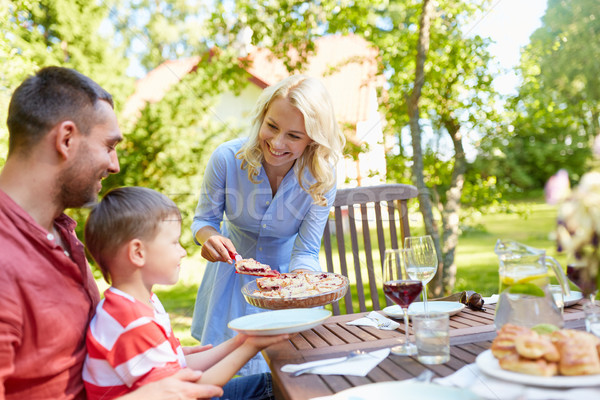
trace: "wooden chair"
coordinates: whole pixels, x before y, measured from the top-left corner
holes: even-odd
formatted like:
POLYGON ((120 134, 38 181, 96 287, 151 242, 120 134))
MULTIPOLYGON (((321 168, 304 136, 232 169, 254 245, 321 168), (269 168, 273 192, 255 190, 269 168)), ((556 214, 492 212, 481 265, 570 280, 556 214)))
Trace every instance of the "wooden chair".
MULTIPOLYGON (((329 220, 325 227, 323 239, 327 267, 327 271, 340 273, 348 277, 351 283, 350 290, 340 302, 345 303, 345 313, 365 312, 368 308, 380 310, 380 294, 377 289, 377 277, 382 274, 385 249, 403 247, 404 238, 410 235, 407 204, 408 200, 417 197, 417 188, 411 185, 397 184, 380 185, 347 189, 338 189, 333 208, 335 218, 329 220), (354 309, 351 297, 358 298, 359 308, 354 309), (351 252, 353 269, 348 267, 347 256, 351 252), (334 247, 337 247, 338 256, 334 265, 334 247), (360 230, 363 237, 362 246, 358 244, 360 230), (350 243, 346 246, 345 235, 349 232, 350 243), (379 262, 374 262, 374 255, 379 258, 379 262), (371 233, 371 228, 375 228, 376 235, 371 233), (370 297, 370 307, 366 302, 370 297), (379 254, 373 253, 376 248, 379 254)), ((340 315, 340 306, 337 302, 332 305, 334 315, 340 315)))

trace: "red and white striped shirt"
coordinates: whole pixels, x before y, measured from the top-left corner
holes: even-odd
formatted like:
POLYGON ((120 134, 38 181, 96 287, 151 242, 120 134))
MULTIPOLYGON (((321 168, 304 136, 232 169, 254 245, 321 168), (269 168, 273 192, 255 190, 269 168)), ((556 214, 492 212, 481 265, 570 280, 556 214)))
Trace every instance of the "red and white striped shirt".
POLYGON ((111 399, 129 392, 144 384, 170 376, 187 365, 178 339, 174 336, 168 315, 155 294, 150 297, 154 308, 111 286, 105 293, 105 297, 99 304, 87 332, 86 343, 88 352, 83 371, 83 378, 89 399, 111 399))

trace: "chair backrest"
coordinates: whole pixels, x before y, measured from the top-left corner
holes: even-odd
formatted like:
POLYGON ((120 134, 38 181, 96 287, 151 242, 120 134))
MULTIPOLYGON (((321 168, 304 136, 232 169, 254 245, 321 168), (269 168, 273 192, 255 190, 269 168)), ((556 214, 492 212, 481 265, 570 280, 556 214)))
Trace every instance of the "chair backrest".
MULTIPOLYGON (((348 277, 351 283, 349 292, 339 301, 345 303, 345 313, 365 312, 369 309, 377 310, 381 309, 376 276, 380 276, 383 269, 384 255, 386 249, 403 247, 404 238, 410 236, 407 201, 418 196, 417 187, 403 184, 385 184, 381 185, 338 190, 333 207, 334 218, 329 220, 324 231, 323 242, 328 272, 337 272, 348 277), (353 307, 352 297, 358 300, 358 309, 353 307), (351 268, 348 265, 348 254, 352 254, 351 268), (362 230, 363 241, 359 244, 359 235, 362 230)), ((335 302, 332 306, 334 315, 340 315, 340 304, 335 302)))

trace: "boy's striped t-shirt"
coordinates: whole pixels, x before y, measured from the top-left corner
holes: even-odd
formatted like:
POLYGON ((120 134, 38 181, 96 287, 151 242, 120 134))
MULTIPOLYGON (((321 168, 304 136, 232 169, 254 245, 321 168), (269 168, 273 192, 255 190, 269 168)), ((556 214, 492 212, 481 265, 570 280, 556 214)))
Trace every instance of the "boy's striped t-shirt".
POLYGON ((99 304, 87 332, 86 343, 88 352, 83 371, 83 377, 89 399, 110 399, 127 393, 142 385, 171 375, 187 365, 178 339, 174 336, 168 315, 156 295, 152 293, 151 300, 152 306, 141 302, 126 293, 111 287, 105 293, 105 297, 99 304))

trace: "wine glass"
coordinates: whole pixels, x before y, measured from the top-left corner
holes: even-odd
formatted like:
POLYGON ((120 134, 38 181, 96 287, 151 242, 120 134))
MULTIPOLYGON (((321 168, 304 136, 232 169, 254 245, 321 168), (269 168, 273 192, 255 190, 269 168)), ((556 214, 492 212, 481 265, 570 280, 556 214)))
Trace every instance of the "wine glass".
POLYGON ((407 271, 407 254, 406 250, 392 249, 385 252, 385 260, 383 278, 383 289, 386 296, 391 300, 402 308, 404 313, 405 335, 405 342, 392 348, 391 353, 398 355, 415 355, 417 351, 416 345, 409 340, 409 322, 408 307, 418 296, 424 286, 420 280, 410 280, 407 271))
POLYGON ((426 286, 433 278, 437 271, 438 261, 436 252, 432 237, 429 235, 424 236, 412 237, 406 237, 404 246, 407 250, 408 266, 407 271, 410 278, 422 281, 423 285, 423 304, 425 313, 428 313, 427 294, 426 286))

